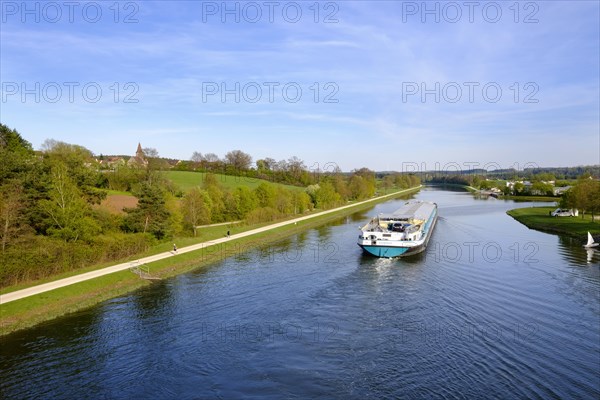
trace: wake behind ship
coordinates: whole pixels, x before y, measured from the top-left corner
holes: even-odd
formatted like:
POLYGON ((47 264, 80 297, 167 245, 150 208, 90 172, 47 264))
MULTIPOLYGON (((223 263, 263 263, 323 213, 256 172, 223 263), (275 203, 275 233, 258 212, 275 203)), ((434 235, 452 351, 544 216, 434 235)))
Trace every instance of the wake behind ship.
POLYGON ((424 251, 434 229, 437 219, 437 204, 432 202, 416 201, 410 201, 392 214, 380 214, 374 218, 361 229, 357 244, 365 251, 375 256, 388 258, 411 255, 424 251))

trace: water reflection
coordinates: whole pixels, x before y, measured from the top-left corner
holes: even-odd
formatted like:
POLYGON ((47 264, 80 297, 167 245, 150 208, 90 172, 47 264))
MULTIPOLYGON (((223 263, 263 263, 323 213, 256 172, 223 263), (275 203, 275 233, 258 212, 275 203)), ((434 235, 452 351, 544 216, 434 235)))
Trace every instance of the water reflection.
POLYGON ((584 243, 582 240, 562 235, 558 236, 559 253, 567 263, 568 265, 575 266, 583 266, 590 265, 600 266, 600 261, 599 257, 600 255, 596 249, 583 248, 584 243))
POLYGON ((464 193, 469 194, 469 193, 464 187, 456 185, 438 184, 428 183, 426 186, 427 189, 432 189, 432 190, 448 192, 460 193, 464 193))
POLYGON ((360 226, 360 222, 361 223, 366 219, 368 219, 368 215, 367 211, 362 211, 364 212, 360 212, 353 214, 352 214, 346 217, 346 223, 349 224, 356 224, 356 226, 360 226))
MULTIPOLYGON (((591 248, 587 248, 586 250, 587 256, 587 260, 588 264, 592 264, 592 263, 597 252, 595 249, 591 248)), ((599 260, 598 262, 600 262, 599 260)))
POLYGON ((327 242, 332 240, 332 226, 339 226, 343 224, 345 219, 343 217, 332 222, 331 225, 326 225, 318 227, 315 229, 318 234, 319 240, 323 242, 327 242))

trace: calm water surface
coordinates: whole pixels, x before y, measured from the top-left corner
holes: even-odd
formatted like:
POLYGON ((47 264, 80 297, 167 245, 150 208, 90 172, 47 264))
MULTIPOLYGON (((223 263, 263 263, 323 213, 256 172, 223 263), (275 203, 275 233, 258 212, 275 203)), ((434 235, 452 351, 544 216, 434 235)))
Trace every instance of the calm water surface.
POLYGON ((427 251, 411 258, 390 260, 366 257, 355 243, 359 226, 375 213, 395 211, 404 201, 397 199, 285 240, 276 245, 235 255, 207 268, 173 278, 78 313, 2 339, 0 353, 0 394, 5 399, 144 398, 447 398, 598 398, 600 394, 600 253, 587 253, 578 241, 529 230, 504 214, 509 209, 532 204, 490 199, 481 201, 464 192, 427 188, 414 197, 438 202, 441 216, 427 251))

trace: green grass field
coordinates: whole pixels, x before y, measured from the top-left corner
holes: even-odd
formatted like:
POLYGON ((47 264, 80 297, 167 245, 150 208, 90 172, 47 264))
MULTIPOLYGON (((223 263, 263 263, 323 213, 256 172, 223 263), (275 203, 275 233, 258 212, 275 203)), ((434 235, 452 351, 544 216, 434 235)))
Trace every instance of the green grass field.
MULTIPOLYGON (((164 171, 165 176, 178 186, 185 192, 186 192, 195 187, 199 187, 203 184, 206 174, 201 172, 181 171, 164 171)), ((225 188, 232 190, 238 187, 243 186, 253 189, 257 187, 262 183, 268 181, 255 178, 234 176, 218 174, 214 174, 220 184, 225 188)), ((274 185, 281 186, 291 190, 296 190, 301 191, 305 188, 289 185, 274 183, 274 185)))
POLYGON ((130 192, 115 190, 109 189, 104 190, 106 191, 108 196, 115 195, 133 196, 130 192))
POLYGON ((600 221, 593 222, 591 215, 585 215, 584 219, 580 216, 576 217, 551 217, 548 213, 556 209, 556 207, 532 207, 530 208, 523 208, 510 210, 506 213, 526 226, 532 229, 553 233, 562 234, 585 240, 588 231, 594 235, 600 234, 600 221))

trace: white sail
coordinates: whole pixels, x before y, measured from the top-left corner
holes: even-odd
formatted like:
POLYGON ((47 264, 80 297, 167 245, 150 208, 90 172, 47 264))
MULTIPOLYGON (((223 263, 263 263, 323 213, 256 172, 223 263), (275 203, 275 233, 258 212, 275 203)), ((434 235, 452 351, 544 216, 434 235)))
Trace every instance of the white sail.
POLYGON ((588 233, 588 237, 587 244, 583 246, 587 248, 589 248, 594 247, 600 245, 597 243, 595 243, 593 238, 589 231, 588 233))

